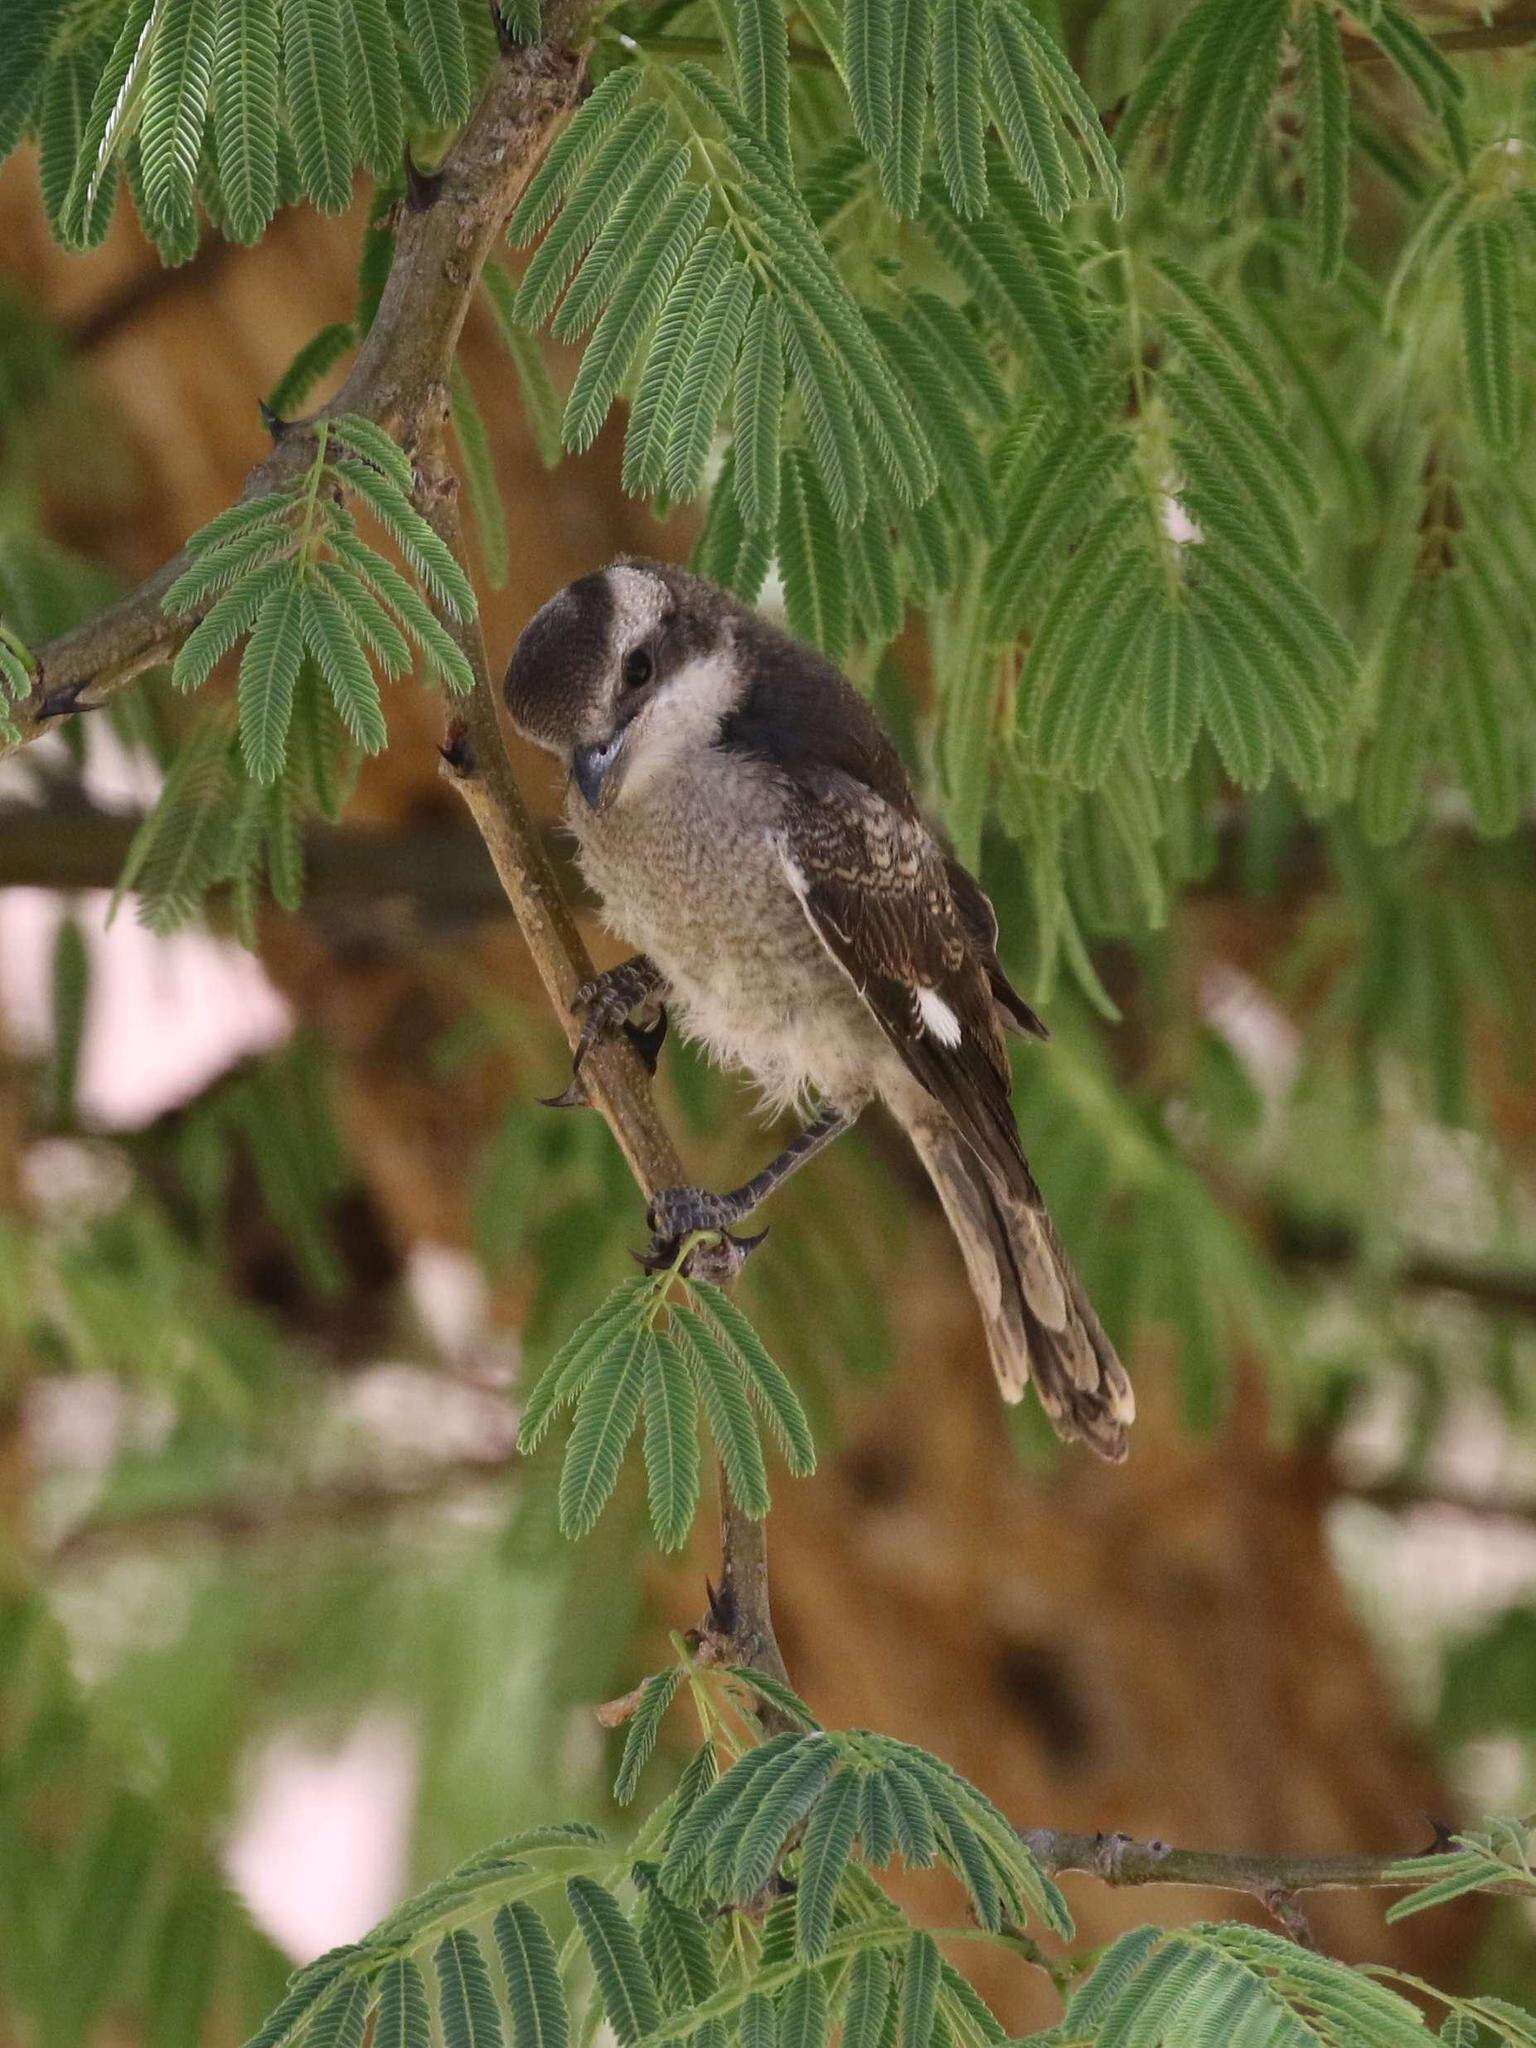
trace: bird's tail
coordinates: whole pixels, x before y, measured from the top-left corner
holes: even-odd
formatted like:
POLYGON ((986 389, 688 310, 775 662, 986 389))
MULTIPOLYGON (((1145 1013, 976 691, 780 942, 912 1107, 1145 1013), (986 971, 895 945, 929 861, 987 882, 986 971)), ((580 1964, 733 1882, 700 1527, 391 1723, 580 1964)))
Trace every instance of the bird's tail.
POLYGON ((1005 1401, 1018 1402, 1030 1380, 1057 1435, 1086 1442, 1099 1455, 1118 1462, 1127 1452, 1126 1428, 1136 1413, 1132 1387, 1021 1163, 1019 1187, 999 1187, 948 1121, 924 1120, 909 1126, 909 1134, 937 1191, 959 1245, 984 1322, 991 1359, 1005 1401))

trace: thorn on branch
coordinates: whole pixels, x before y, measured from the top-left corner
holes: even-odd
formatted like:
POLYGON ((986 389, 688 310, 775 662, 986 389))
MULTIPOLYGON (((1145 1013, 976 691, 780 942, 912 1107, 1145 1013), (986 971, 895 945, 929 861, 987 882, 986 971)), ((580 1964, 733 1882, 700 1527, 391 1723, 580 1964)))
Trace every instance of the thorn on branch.
POLYGON ((443 742, 439 750, 442 760, 453 774, 463 779, 469 779, 477 774, 478 766, 467 722, 463 717, 455 717, 448 725, 443 742))
POLYGON ((278 414, 265 400, 261 398, 258 402, 258 410, 263 424, 274 446, 278 445, 289 430, 291 423, 278 414))
POLYGON ((440 195, 444 181, 443 170, 425 171, 417 165, 412 150, 407 146, 404 159, 405 189, 405 207, 408 212, 417 213, 429 210, 440 195))
POLYGON ((80 701, 83 695, 91 686, 93 678, 86 678, 44 694, 38 703, 34 716, 38 724, 60 717, 86 713, 104 708, 100 703, 88 704, 80 701))
POLYGON ((1262 1897, 1263 1903, 1293 1941, 1309 1950, 1318 1951, 1319 1945, 1293 1893, 1278 1885, 1264 1891, 1262 1897))

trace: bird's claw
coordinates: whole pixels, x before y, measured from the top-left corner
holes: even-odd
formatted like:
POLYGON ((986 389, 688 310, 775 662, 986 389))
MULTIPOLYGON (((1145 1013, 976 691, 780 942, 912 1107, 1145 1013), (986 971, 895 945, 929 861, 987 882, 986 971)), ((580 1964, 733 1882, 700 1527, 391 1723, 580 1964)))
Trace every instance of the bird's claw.
POLYGON ((734 1278, 767 1233, 735 1237, 727 1226, 739 1220, 744 1211, 732 1200, 693 1186, 659 1190, 647 1207, 647 1221, 652 1233, 652 1242, 640 1259, 641 1266, 652 1274, 674 1266, 686 1239, 704 1233, 710 1234, 688 1254, 682 1269, 685 1276, 722 1283, 734 1278))
MULTIPOLYGON (((558 1096, 539 1099, 543 1106, 559 1110, 590 1107, 592 1103, 581 1077, 582 1065, 592 1046, 611 1034, 610 1029, 592 1030, 585 1022, 573 1054, 571 1080, 558 1096)), ((644 1026, 625 1021, 619 1026, 649 1073, 654 1079, 668 1026, 667 1013, 662 1007, 654 1024, 644 1026)))

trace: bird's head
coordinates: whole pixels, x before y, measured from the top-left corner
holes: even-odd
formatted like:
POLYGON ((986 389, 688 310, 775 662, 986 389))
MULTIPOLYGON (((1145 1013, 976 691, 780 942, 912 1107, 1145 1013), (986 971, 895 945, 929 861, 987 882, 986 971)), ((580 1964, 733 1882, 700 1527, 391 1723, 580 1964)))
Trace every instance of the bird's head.
POLYGON ((625 560, 573 582, 546 603, 525 628, 513 653, 503 687, 516 728, 563 760, 588 808, 604 811, 693 750, 710 746, 742 693, 743 679, 736 653, 735 602, 715 586, 667 565, 625 560))

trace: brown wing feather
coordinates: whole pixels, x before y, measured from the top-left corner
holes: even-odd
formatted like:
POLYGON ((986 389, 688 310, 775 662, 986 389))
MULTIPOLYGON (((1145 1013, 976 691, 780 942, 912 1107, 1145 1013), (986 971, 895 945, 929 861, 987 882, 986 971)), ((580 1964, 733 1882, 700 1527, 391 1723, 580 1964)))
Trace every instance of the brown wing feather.
POLYGON ((1022 1154, 1010 1104, 1011 1080, 985 960, 954 895, 945 855, 922 825, 846 774, 833 770, 798 777, 786 832, 785 853, 800 899, 823 942, 853 982, 912 1076, 944 1107, 975 1154, 1008 1185, 1039 1199, 1022 1154), (958 1042, 948 1045, 935 1033, 920 1007, 923 990, 933 990, 958 1020, 958 1042))

